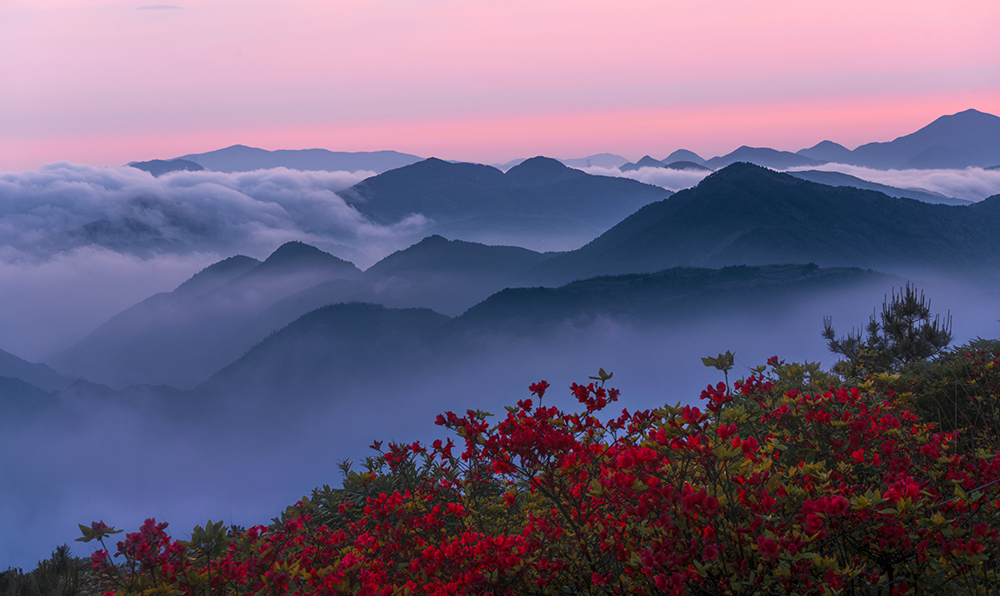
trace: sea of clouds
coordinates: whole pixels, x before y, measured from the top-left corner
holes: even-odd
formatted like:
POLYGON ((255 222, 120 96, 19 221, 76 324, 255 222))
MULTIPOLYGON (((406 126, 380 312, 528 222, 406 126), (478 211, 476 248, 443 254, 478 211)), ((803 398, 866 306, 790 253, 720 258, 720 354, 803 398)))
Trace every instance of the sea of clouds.
POLYGON ((335 193, 374 174, 370 172, 299 171, 282 168, 236 173, 202 171, 169 173, 158 178, 132 167, 103 168, 58 161, 34 171, 0 174, 0 285, 0 348, 30 360, 38 360, 76 341, 112 315, 157 292, 170 291, 205 266, 238 253, 262 259, 287 240, 304 241, 365 268, 394 251, 407 246, 430 222, 418 214, 391 226, 374 225, 335 193))

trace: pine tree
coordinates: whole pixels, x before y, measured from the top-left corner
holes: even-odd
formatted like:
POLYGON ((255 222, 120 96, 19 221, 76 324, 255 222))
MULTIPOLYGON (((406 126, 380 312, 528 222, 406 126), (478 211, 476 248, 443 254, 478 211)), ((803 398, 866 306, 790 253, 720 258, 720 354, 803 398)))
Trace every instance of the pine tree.
POLYGON ((876 317, 877 311, 872 314, 866 329, 867 337, 859 330, 837 339, 832 324, 832 317, 824 317, 824 329, 822 335, 828 341, 831 352, 844 356, 845 360, 836 364, 833 370, 847 377, 861 377, 876 373, 897 372, 910 363, 934 358, 944 350, 952 339, 951 326, 952 320, 949 312, 943 323, 937 314, 931 321, 930 301, 925 298, 924 293, 907 283, 898 294, 893 289, 891 298, 887 296, 882 307, 881 317, 876 317))

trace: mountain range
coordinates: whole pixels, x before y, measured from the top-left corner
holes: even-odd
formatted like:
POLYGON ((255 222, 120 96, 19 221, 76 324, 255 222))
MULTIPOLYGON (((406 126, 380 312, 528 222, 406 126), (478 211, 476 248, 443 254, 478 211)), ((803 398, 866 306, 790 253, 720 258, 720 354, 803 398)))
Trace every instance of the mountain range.
POLYGON ((560 338, 568 328, 584 331, 603 318, 649 330, 695 324, 716 313, 753 312, 762 321, 780 319, 791 308, 819 297, 898 281, 890 276, 854 268, 822 269, 812 264, 713 269, 679 268, 656 273, 594 278, 555 288, 510 288, 500 291, 455 318, 441 316, 428 309, 394 308, 359 302, 332 304, 316 309, 263 340, 243 356, 193 390, 196 395, 243 395, 265 390, 306 395, 329 395, 329 387, 381 382, 436 371, 435 377, 446 378, 452 369, 472 368, 496 345, 560 338))
POLYGON ((881 170, 896 169, 963 169, 969 167, 989 168, 1000 164, 1000 117, 971 109, 941 117, 915 132, 887 142, 868 143, 851 150, 833 141, 825 140, 811 147, 792 152, 765 148, 742 146, 728 154, 705 160, 695 153, 684 149, 675 151, 661 161, 647 156, 635 164, 630 163, 619 166, 622 172, 640 167, 662 167, 674 162, 685 161, 716 170, 737 162, 747 162, 769 168, 783 170, 791 168, 810 167, 832 162, 881 170))
MULTIPOLYGON (((887 142, 870 142, 851 150, 829 139, 795 152, 760 147, 742 146, 727 154, 706 159, 687 149, 677 149, 660 161, 645 155, 646 164, 634 164, 622 156, 610 153, 602 153, 583 158, 561 159, 562 164, 576 168, 598 167, 609 168, 663 167, 678 162, 686 162, 714 170, 742 161, 775 169, 810 167, 832 162, 876 169, 963 169, 969 167, 991 167, 1000 165, 1000 117, 972 109, 943 116, 916 131, 887 142)), ((317 149, 271 151, 240 145, 235 145, 222 149, 165 160, 129 163, 158 175, 169 171, 199 167, 217 171, 232 172, 281 167, 303 170, 366 171, 381 173, 415 163, 424 159, 414 155, 392 151, 360 152, 339 152, 317 149)), ((524 162, 524 157, 494 166, 499 170, 506 171, 524 162)))
POLYGON ((794 153, 763 148, 741 147, 732 153, 708 160, 705 165, 715 169, 741 160, 776 169, 817 165, 832 162, 883 170, 894 169, 963 169, 969 167, 988 167, 1000 163, 1000 117, 971 109, 954 114, 940 117, 913 133, 899 137, 890 142, 875 142, 864 144, 852 150, 829 140, 823 141, 814 146, 794 153))
MULTIPOLYGON (((591 313, 650 316, 666 302, 642 293, 666 278, 677 288, 702 274, 651 274, 680 267, 714 269, 736 266, 762 267, 778 263, 813 263, 812 268, 862 267, 900 274, 932 272, 945 276, 972 278, 989 285, 1000 282, 1000 195, 966 206, 934 205, 868 190, 819 184, 743 162, 734 164, 708 176, 696 187, 643 206, 585 246, 565 253, 543 253, 510 246, 492 246, 431 236, 385 258, 363 272, 349 263, 300 242, 286 243, 264 261, 238 255, 211 265, 169 293, 154 295, 114 317, 76 345, 45 362, 66 378, 80 377, 118 387, 136 383, 193 388, 267 337, 308 313, 331 304, 354 302, 377 303, 390 308, 422 308, 450 317, 478 316, 486 304, 530 286, 559 287, 571 282, 611 275, 646 274, 637 281, 596 281, 568 286, 555 293, 538 289, 518 295, 519 308, 507 313, 569 312, 586 302, 591 313), (602 301, 579 302, 595 284, 612 297, 602 301), (541 302, 533 306, 523 296, 537 296, 541 302)), ((553 185, 598 179, 549 160, 535 158, 504 174, 490 167, 432 161, 409 166, 418 173, 444 172, 450 179, 444 188, 471 180, 483 187, 503 190, 531 188, 539 181, 553 185)), ((387 186, 375 185, 371 197, 376 208, 388 202, 387 186)), ((763 280, 774 273, 761 270, 754 274, 763 280)), ((23 372, 12 376, 31 382, 23 372)))
POLYGON ((591 175, 550 158, 536 157, 524 161, 506 172, 489 166, 467 163, 453 163, 433 158, 368 178, 337 194, 368 219, 381 225, 392 225, 418 214, 434 224, 424 233, 489 244, 512 244, 543 251, 578 247, 643 205, 669 197, 672 191, 624 178, 591 175))

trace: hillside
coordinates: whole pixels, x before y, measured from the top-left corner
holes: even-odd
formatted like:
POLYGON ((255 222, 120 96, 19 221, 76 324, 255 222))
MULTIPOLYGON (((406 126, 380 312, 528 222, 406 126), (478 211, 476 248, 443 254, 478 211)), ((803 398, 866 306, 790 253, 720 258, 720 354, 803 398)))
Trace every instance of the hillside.
POLYGON ((209 396, 221 393, 232 395, 243 393, 266 397, 274 393, 308 395, 320 388, 328 388, 320 393, 333 394, 333 386, 342 388, 404 374, 409 367, 423 361, 427 339, 450 319, 427 309, 389 309, 379 305, 355 302, 330 305, 313 311, 267 337, 241 357, 215 374, 196 389, 194 393, 209 396))
POLYGON ((357 279, 362 274, 354 265, 299 242, 290 242, 281 246, 263 262, 240 256, 224 260, 201 271, 172 292, 156 294, 115 316, 74 346, 50 358, 47 363, 64 374, 119 387, 134 383, 165 384, 185 388, 195 385, 240 355, 264 335, 248 339, 240 334, 241 329, 255 321, 260 312, 281 299, 325 281, 340 279, 357 279))
POLYGON ((869 285, 892 283, 892 278, 883 274, 856 268, 820 268, 813 264, 792 265, 739 266, 716 269, 679 267, 653 273, 595 277, 554 288, 541 287, 505 289, 467 311, 449 326, 450 331, 461 334, 492 332, 527 335, 544 334, 568 322, 581 327, 603 317, 610 317, 634 323, 640 326, 690 323, 730 312, 753 312, 757 318, 777 318, 790 306, 806 303, 826 292, 842 292, 869 285))
MULTIPOLYGON (((44 391, 54 391, 67 388, 74 380, 63 376, 45 364, 32 363, 0 349, 0 377, 21 381, 44 391)), ((4 391, 0 391, 0 395, 4 395, 4 391)), ((13 385, 9 385, 12 391, 13 385)))
POLYGON ((275 330, 283 327, 309 311, 336 303, 356 301, 380 304, 392 308, 425 308, 450 316, 457 315, 506 287, 517 287, 530 268, 553 256, 515 247, 485 245, 431 236, 407 248, 391 254, 364 272, 360 278, 352 280, 342 279, 323 282, 295 293, 274 303, 241 328, 237 334, 242 344, 251 345, 275 330))
POLYGON ((307 313, 271 335, 194 390, 196 395, 212 396, 283 395, 321 395, 340 400, 357 383, 395 383, 410 378, 432 380, 438 375, 461 375, 490 366, 495 356, 507 350, 510 361, 530 358, 544 346, 560 346, 572 353, 587 349, 577 343, 590 330, 600 338, 609 325, 621 338, 686 337, 699 334, 712 321, 753 319, 755 326, 782 325, 804 318, 818 330, 823 316, 814 313, 817 302, 833 298, 881 296, 885 288, 901 282, 898 278, 856 268, 823 268, 810 264, 722 268, 676 268, 655 273, 592 278, 555 288, 508 288, 497 292, 453 319, 427 309, 393 308, 358 302, 331 304, 307 313), (790 314, 810 304, 804 314, 790 314))
POLYGON ((565 219, 569 217, 584 224, 605 229, 646 204, 668 197, 669 191, 632 180, 591 175, 566 166, 554 159, 536 157, 523 162, 504 173, 494 167, 465 163, 451 163, 433 158, 367 179, 340 193, 349 203, 373 221, 382 224, 396 223, 413 214, 420 214, 440 224, 459 222, 472 219, 510 216, 565 219))
POLYGON ((984 277, 997 281, 1000 262, 1000 237, 994 232, 1000 228, 1000 195, 970 206, 933 205, 866 190, 817 184, 748 164, 736 163, 707 177, 696 187, 682 191, 667 200, 648 205, 584 247, 556 257, 536 267, 537 279, 568 281, 601 275, 655 271, 680 266, 715 267, 810 261, 824 267, 854 266, 896 273, 934 271, 950 275, 984 277))
POLYGON ((143 170, 151 173, 154 177, 158 177, 167 173, 178 171, 200 171, 205 169, 202 166, 194 162, 184 159, 162 160, 157 159, 155 160, 136 162, 131 162, 127 164, 130 167, 143 170))

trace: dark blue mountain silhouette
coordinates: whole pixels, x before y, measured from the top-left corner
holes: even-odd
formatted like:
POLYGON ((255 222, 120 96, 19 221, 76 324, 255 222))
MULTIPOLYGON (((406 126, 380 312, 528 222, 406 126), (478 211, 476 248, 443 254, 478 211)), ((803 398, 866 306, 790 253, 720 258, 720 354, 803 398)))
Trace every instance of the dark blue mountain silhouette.
POLYGON ((128 166, 149 172, 155 177, 171 172, 178 171, 200 171, 205 169, 202 166, 195 162, 183 159, 163 160, 155 159, 155 160, 136 162, 129 162, 128 166))

